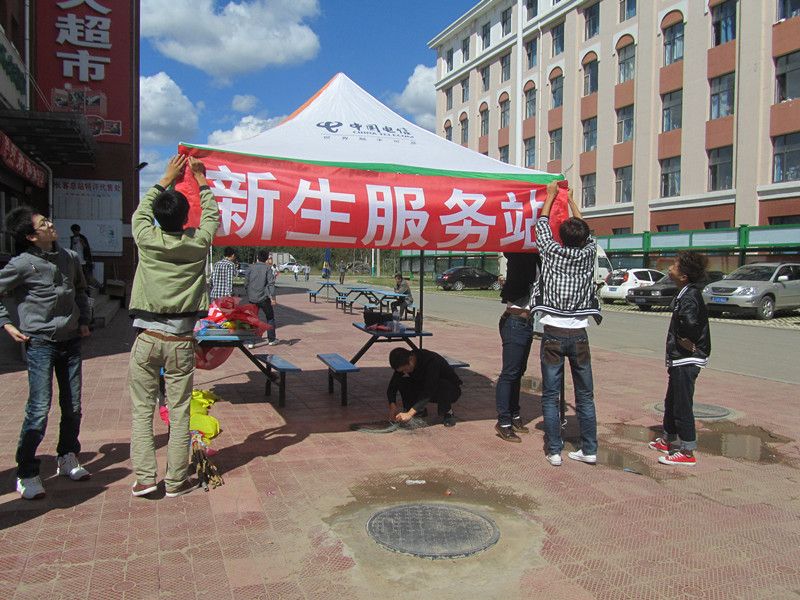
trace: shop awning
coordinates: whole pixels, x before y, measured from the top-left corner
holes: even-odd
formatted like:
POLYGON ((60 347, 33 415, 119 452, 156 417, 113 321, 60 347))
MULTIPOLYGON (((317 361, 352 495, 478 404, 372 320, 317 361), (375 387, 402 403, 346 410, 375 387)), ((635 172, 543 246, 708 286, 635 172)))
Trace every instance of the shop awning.
POLYGON ((39 112, 15 110, 0 110, 0 128, 27 156, 51 166, 68 165, 95 166, 96 144, 84 115, 75 113, 53 112, 39 112))

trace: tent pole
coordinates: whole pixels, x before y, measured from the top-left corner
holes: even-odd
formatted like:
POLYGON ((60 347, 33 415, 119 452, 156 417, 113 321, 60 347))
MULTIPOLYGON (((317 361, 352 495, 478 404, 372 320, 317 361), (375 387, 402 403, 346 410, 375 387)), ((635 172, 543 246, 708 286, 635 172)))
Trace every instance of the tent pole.
MULTIPOLYGON (((423 311, 424 307, 424 273, 425 269, 424 264, 424 250, 420 250, 420 267, 419 271, 420 289, 420 300, 418 312, 419 316, 418 323, 419 321, 419 332, 423 331, 423 323, 424 315, 423 311)), ((423 338, 421 335, 418 341, 420 350, 423 346, 423 338)))

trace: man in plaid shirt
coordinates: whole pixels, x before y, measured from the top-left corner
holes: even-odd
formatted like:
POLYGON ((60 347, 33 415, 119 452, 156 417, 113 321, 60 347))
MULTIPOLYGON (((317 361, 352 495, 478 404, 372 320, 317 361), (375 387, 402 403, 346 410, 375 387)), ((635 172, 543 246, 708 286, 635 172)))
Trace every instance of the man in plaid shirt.
POLYGON ((219 298, 233 295, 233 280, 237 272, 235 251, 231 246, 226 246, 223 250, 224 258, 219 261, 214 265, 211 282, 210 300, 213 301, 219 298))
POLYGON ((597 248, 588 228, 572 198, 572 189, 568 190, 569 206, 574 216, 563 222, 558 230, 562 244, 554 239, 549 220, 550 210, 558 192, 558 181, 552 181, 547 187, 547 197, 536 226, 536 241, 542 261, 542 273, 534 288, 532 303, 532 310, 544 313, 540 321, 544 329, 540 350, 542 377, 542 409, 547 440, 547 460, 554 466, 561 466, 562 442, 559 403, 565 356, 569 360, 575 392, 575 405, 580 429, 581 449, 568 454, 569 458, 590 464, 596 464, 597 441, 591 360, 586 330, 590 315, 598 324, 601 320, 599 304, 595 295, 594 272, 597 248))

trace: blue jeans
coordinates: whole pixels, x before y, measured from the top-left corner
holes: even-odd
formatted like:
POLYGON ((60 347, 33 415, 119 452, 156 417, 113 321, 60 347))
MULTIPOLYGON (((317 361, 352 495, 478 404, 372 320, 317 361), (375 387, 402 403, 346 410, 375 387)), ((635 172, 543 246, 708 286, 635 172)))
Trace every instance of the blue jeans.
POLYGON ((502 369, 496 385, 496 408, 498 415, 498 423, 502 426, 512 425, 512 418, 519 417, 520 409, 519 403, 521 379, 525 372, 533 338, 533 325, 531 320, 514 315, 505 314, 500 318, 499 327, 502 344, 502 369))
POLYGON ((547 455, 559 454, 563 448, 561 433, 559 402, 562 379, 564 375, 564 358, 568 358, 572 375, 575 397, 575 405, 580 430, 581 448, 585 455, 595 455, 597 451, 596 417, 593 394, 593 384, 590 353, 587 333, 585 329, 574 330, 545 326, 540 351, 542 375, 542 408, 545 432, 547 437, 547 455))
POLYGON ((27 345, 27 352, 29 395, 16 455, 17 465, 17 476, 21 478, 33 477, 39 474, 40 461, 35 457, 37 449, 44 437, 52 400, 52 382, 54 372, 58 384, 61 415, 57 453, 60 457, 71 452, 80 453, 79 435, 81 415, 82 362, 80 349, 81 343, 80 338, 59 342, 31 338, 27 345))

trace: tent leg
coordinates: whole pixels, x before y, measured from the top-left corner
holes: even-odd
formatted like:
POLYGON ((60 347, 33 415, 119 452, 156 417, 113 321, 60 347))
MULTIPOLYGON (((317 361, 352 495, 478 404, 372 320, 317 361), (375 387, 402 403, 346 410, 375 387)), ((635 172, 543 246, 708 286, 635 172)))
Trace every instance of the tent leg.
MULTIPOLYGON (((420 270, 419 274, 420 286, 420 301, 418 311, 419 332, 423 330, 424 306, 424 273, 425 269, 424 264, 424 250, 420 250, 420 270)), ((423 346, 423 337, 419 335, 418 344, 421 350, 423 346)))

